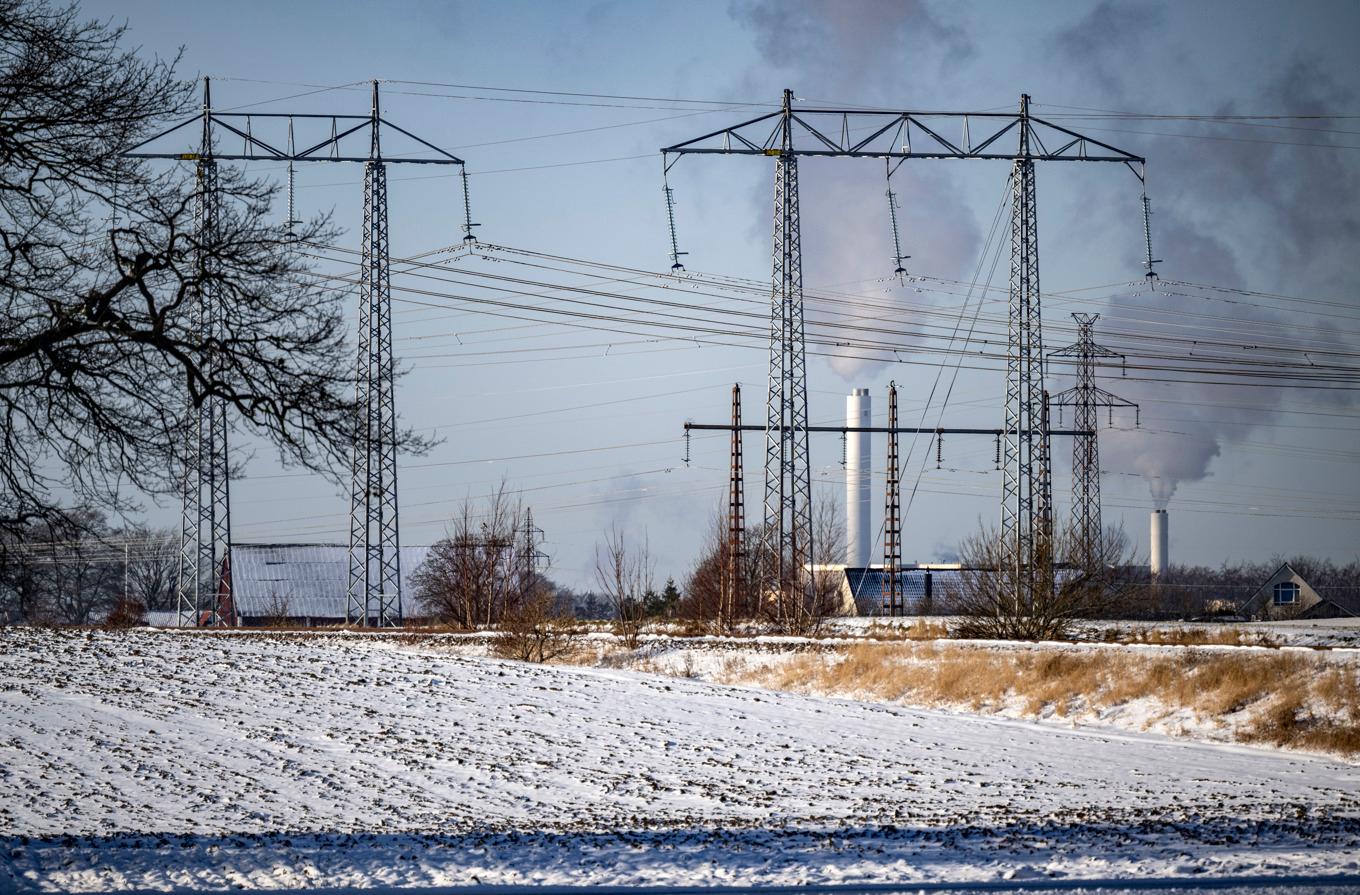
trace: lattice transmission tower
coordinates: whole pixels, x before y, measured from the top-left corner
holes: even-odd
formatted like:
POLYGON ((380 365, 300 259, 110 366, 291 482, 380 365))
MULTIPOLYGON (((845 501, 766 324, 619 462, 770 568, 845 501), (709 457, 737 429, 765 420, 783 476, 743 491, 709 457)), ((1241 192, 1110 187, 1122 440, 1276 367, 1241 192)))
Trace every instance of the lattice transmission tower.
POLYGON ((1044 419, 1044 362, 1038 260, 1037 214, 1035 200, 1035 166, 1031 154, 1031 135, 1028 126, 1028 96, 1022 95, 1020 105, 1019 152, 1013 163, 1011 177, 1012 222, 1008 314, 1008 342, 1003 441, 1003 491, 1001 507, 1002 555, 1018 588, 1025 593, 1015 596, 1027 601, 1033 588, 1051 586, 1051 582, 1034 579, 1052 564, 1042 561, 1042 553, 1052 547, 1052 510, 1047 484, 1050 473, 1050 441, 1044 419))
POLYGON ((1098 438, 1098 408, 1105 407, 1112 423, 1114 407, 1134 408, 1137 422, 1138 405, 1097 386, 1095 382, 1096 359, 1124 359, 1121 355, 1094 342, 1094 326, 1099 314, 1072 313, 1079 329, 1076 343, 1053 352, 1050 357, 1076 358, 1076 382, 1074 386, 1051 397, 1051 406, 1075 408, 1074 428, 1086 433, 1074 437, 1072 466, 1073 486, 1071 512, 1071 533, 1083 563, 1088 568, 1104 559, 1100 485, 1100 468, 1098 438))
MULTIPOLYGON (((230 540, 229 460, 226 398, 210 394, 188 407, 183 443, 182 521, 177 582, 177 622, 182 627, 204 625, 215 626, 234 622, 227 565, 230 540)), ((206 381, 216 381, 221 366, 215 346, 220 345, 225 334, 221 293, 214 268, 220 220, 219 173, 213 145, 210 79, 204 78, 200 146, 195 163, 195 227, 197 287, 195 297, 196 324, 201 340, 198 360, 206 381)))
POLYGON ((359 279, 358 402, 362 419, 354 452, 351 487, 350 548, 346 618, 351 623, 381 626, 399 625, 402 617, 396 458, 395 372, 392 348, 388 213, 386 170, 381 151, 379 92, 375 81, 372 92, 372 121, 369 159, 364 166, 363 220, 359 279))
MULTIPOLYGON (((361 262, 358 277, 360 297, 357 440, 352 471, 349 585, 347 589, 347 619, 360 624, 398 624, 401 616, 400 571, 396 491, 395 430, 386 164, 457 165, 465 169, 464 161, 381 117, 377 80, 373 82, 369 114, 215 112, 211 107, 209 83, 205 78, 203 113, 170 126, 124 153, 129 158, 195 161, 198 188, 197 227, 201 246, 214 239, 220 215, 216 165, 223 161, 287 162, 288 177, 288 233, 297 226, 292 170, 295 162, 363 163, 365 167, 361 262), (197 151, 165 151, 148 148, 195 124, 202 126, 197 151), (381 133, 386 128, 417 144, 417 150, 389 158, 382 155, 381 133), (295 144, 294 122, 330 126, 326 137, 306 139, 301 150, 295 144), (354 155, 344 150, 348 138, 358 139, 369 136, 368 152, 354 155), (223 151, 214 140, 240 140, 239 151, 223 151), (267 131, 270 124, 282 129, 276 137, 267 131)), ((230 621, 228 432, 225 399, 212 396, 191 409, 185 448, 186 460, 179 602, 181 624, 215 624, 230 621)), ((215 370, 211 346, 223 336, 221 298, 209 275, 198 296, 198 322, 205 347, 204 370, 215 370)), ((471 238, 472 224, 464 177, 465 232, 471 238)), ((200 264, 211 275, 211 253, 202 253, 200 264)))
MULTIPOLYGON (((806 385, 803 364, 800 247, 797 238, 797 158, 801 156, 887 159, 891 177, 893 160, 912 158, 996 160, 1011 162, 1014 195, 1010 316, 1010 356, 1007 367, 1002 525, 1008 563, 1015 565, 1016 601, 1030 601, 1033 569, 1046 566, 1046 538, 1034 534, 1050 531, 1051 507, 1043 495, 1048 477, 1048 435, 1040 429, 1043 413, 1043 364, 1034 163, 1040 161, 1123 163, 1144 183, 1146 159, 1030 114, 1028 96, 1022 96, 1017 112, 957 112, 808 108, 793 110, 791 92, 786 90, 780 109, 663 149, 663 170, 668 173, 680 156, 688 154, 730 154, 772 157, 776 163, 776 204, 774 301, 772 305, 770 404, 768 428, 766 529, 782 544, 811 546, 809 516, 797 510, 807 480, 806 421, 806 385), (1001 139, 1009 134, 1018 139, 1015 151, 999 149, 1001 139), (944 136, 944 122, 958 122, 960 137, 944 136), (981 140, 972 140, 971 124, 986 124, 981 140), (776 421, 794 421, 776 432, 776 421), (797 302, 783 300, 796 292, 797 302), (806 144, 795 147, 795 135, 806 144)), ((1142 204, 1147 251, 1147 276, 1153 278, 1148 204, 1145 192, 1142 204)), ((777 556, 782 570, 791 566, 782 550, 777 556)), ((895 256, 902 259, 901 247, 895 244, 895 256)))

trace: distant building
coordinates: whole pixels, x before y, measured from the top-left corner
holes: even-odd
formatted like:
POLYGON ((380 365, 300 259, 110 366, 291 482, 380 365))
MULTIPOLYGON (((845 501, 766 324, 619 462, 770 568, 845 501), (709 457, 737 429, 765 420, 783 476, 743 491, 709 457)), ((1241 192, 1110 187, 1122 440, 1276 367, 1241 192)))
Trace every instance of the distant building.
MULTIPOLYGON (((335 544, 238 544, 231 547, 229 569, 234 623, 244 626, 279 624, 314 626, 341 624, 345 623, 349 568, 349 547, 335 544)), ((420 616, 411 580, 413 573, 425 561, 430 546, 405 546, 399 549, 402 586, 401 616, 404 620, 420 616)))
POLYGON ((1298 574, 1288 563, 1284 563, 1242 606, 1240 612, 1243 617, 1254 620, 1342 618, 1356 616, 1356 612, 1336 600, 1323 597, 1298 574))
MULTIPOLYGON (((905 615, 918 615, 937 607, 945 593, 951 593, 958 588, 961 572, 960 564, 913 564, 905 564, 897 573, 900 583, 905 615)), ((885 615, 887 611, 886 599, 891 581, 881 565, 862 567, 842 567, 841 597, 842 613, 871 616, 885 615)))

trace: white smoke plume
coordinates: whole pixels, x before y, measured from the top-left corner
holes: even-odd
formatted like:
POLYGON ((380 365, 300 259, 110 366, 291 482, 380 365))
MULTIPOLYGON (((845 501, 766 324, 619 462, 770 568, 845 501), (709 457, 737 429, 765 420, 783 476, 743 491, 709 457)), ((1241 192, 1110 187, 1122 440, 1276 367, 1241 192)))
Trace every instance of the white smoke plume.
MULTIPOLYGON (((1346 138, 1329 134, 1237 128, 1191 122, 1127 124, 1143 135, 1118 135, 1149 160, 1154 240, 1162 278, 1220 286, 1327 298, 1356 294, 1360 279, 1353 252, 1360 233, 1360 215, 1354 202, 1336 200, 1360 191, 1360 171, 1351 152, 1286 145, 1293 142, 1342 143, 1346 138), (1188 139, 1156 134, 1161 130, 1209 139, 1188 139)), ((1162 374, 1185 382, 1156 385, 1117 380, 1105 384, 1142 405, 1145 414, 1175 419, 1142 431, 1102 433, 1102 457, 1108 468, 1144 475, 1157 507, 1165 508, 1180 484, 1205 478, 1223 449, 1284 418, 1279 413, 1290 403, 1350 405, 1353 392, 1273 387, 1207 385, 1201 376, 1162 374)), ((1303 343, 1318 349, 1354 350, 1354 340, 1311 315, 1286 313, 1269 300, 1168 285, 1157 292, 1116 296, 1102 312, 1095 337, 1106 345, 1121 339, 1100 332, 1143 331, 1189 340, 1164 344, 1160 350, 1188 361, 1198 350, 1195 339, 1239 342, 1238 358, 1268 360, 1277 347, 1303 343)), ((1145 110, 1156 104, 1146 98, 1147 72, 1155 70, 1157 53, 1176 52, 1164 44, 1164 16, 1159 5, 1103 3, 1051 40, 1052 47, 1080 69, 1096 72, 1104 109, 1145 110)), ((1353 72, 1326 71, 1307 59, 1260 60, 1249 100, 1187 110, 1224 115, 1274 113, 1306 115, 1351 110, 1360 98, 1360 82, 1353 72)), ((1143 259, 1131 248, 1122 262, 1129 268, 1143 259)))
MULTIPOLYGON (((755 0, 732 4, 735 17, 749 26, 766 61, 777 68, 798 60, 791 87, 809 106, 848 103, 904 108, 925 102, 924 97, 900 90, 900 85, 934 80, 946 60, 955 64, 972 56, 972 47, 963 30, 942 20, 926 3, 910 0, 755 0), (889 77, 865 76, 886 71, 889 77)), ((845 283, 843 290, 861 292, 873 306, 891 302, 894 296, 908 296, 913 304, 928 297, 902 287, 892 276, 894 263, 884 164, 881 159, 800 161, 800 195, 805 282, 809 290, 845 283)), ((922 175, 910 162, 894 172, 893 187, 900 204, 898 215, 908 270, 944 277, 962 277, 974 262, 981 242, 974 219, 960 200, 954 180, 938 169, 922 175)), ((877 362, 849 355, 864 353, 846 349, 830 365, 847 383, 858 382, 877 362)), ((883 317, 879 308, 847 300, 836 309, 842 314, 863 316, 867 324, 883 317)), ((769 221, 770 186, 764 183, 752 202, 767 211, 762 220, 769 221)), ((808 319, 831 317, 811 301, 807 309, 808 319)), ((893 328, 911 332, 910 317, 893 322, 893 328)), ((904 350, 916 342, 910 335, 897 338, 904 350)))

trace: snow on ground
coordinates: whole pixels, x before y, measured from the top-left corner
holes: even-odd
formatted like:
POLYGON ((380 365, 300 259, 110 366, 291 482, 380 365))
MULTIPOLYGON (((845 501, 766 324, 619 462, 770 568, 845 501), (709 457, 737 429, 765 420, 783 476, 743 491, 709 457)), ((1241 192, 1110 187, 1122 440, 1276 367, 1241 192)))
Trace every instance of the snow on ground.
POLYGON ((785 694, 611 670, 507 663, 356 637, 276 638, 10 630, 0 635, 0 889, 55 890, 486 884, 756 884, 1056 878, 1119 878, 1360 874, 1360 767, 1315 757, 785 694))

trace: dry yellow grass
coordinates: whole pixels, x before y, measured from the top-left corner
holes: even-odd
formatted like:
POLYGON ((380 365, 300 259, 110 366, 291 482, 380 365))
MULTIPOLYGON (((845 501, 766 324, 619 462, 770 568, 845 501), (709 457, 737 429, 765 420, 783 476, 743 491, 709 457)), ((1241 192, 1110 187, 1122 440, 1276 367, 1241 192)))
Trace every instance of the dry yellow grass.
POLYGON ((1264 632, 1235 626, 1209 626, 1189 628, 1147 626, 1126 628, 1113 627, 1102 629, 1098 638, 1109 643, 1190 646, 1201 645, 1223 645, 1276 647, 1280 644, 1277 639, 1264 632))
POLYGON ((1227 719, 1237 740, 1288 747, 1324 750, 1349 755, 1360 754, 1360 678, 1355 667, 1331 664, 1305 653, 1215 652, 1191 649, 1182 652, 1141 654, 1106 650, 1072 651, 983 649, 945 644, 858 643, 833 652, 799 654, 777 668, 738 673, 729 680, 791 691, 914 704, 961 706, 976 711, 996 711, 1009 704, 1032 716, 1067 716, 1087 710, 1099 712, 1141 699, 1155 700, 1166 714, 1186 709, 1202 720, 1227 719))

